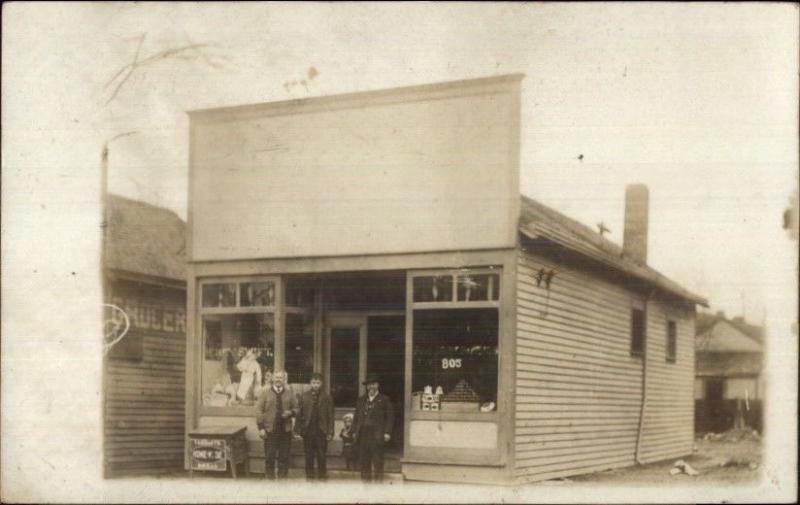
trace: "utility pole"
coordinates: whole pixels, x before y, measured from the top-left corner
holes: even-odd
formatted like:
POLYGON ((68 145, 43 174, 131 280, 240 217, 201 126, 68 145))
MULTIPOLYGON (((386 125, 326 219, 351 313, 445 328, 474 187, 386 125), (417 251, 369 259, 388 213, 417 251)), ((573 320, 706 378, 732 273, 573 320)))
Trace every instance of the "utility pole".
POLYGON ((100 190, 101 212, 101 228, 102 232, 101 243, 101 274, 102 288, 101 293, 102 299, 102 303, 107 303, 108 299, 108 285, 106 272, 107 264, 107 240, 109 223, 108 206, 108 174, 109 152, 109 145, 114 141, 123 137, 132 135, 138 133, 135 131, 129 131, 118 134, 104 142, 101 154, 101 179, 100 190))

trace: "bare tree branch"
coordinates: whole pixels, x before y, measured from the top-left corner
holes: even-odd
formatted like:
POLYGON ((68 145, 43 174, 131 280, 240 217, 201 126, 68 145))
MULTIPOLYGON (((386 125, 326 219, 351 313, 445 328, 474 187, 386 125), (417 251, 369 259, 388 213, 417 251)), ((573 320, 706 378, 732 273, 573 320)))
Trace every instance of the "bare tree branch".
MULTIPOLYGON (((208 55, 205 50, 213 46, 201 43, 200 44, 192 43, 178 47, 168 48, 141 59, 140 59, 141 48, 147 33, 141 35, 132 62, 122 66, 106 84, 106 89, 115 82, 117 83, 106 102, 106 105, 115 99, 125 84, 138 69, 144 66, 167 59, 175 59, 189 61, 196 59, 200 59, 206 64, 213 68, 220 69, 225 67, 208 55)), ((229 59, 224 56, 216 56, 224 61, 229 59)))

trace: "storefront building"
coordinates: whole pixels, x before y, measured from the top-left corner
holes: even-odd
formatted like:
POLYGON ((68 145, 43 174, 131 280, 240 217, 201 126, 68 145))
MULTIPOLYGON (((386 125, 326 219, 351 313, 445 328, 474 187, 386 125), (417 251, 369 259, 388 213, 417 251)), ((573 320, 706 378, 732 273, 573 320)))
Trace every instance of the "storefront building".
MULTIPOLYGON (((253 404, 271 370, 286 369, 292 389, 299 395, 315 370, 323 374, 336 406, 336 434, 343 414, 353 410, 367 373, 377 373, 397 412, 387 468, 415 480, 506 483, 540 480, 692 452, 693 305, 703 302, 583 226, 519 194, 520 74, 381 91, 191 112, 186 406, 186 429, 213 426, 247 426, 251 472, 263 471, 263 448, 254 423, 253 404)), ((340 449, 337 437, 328 450, 334 460, 340 449)))

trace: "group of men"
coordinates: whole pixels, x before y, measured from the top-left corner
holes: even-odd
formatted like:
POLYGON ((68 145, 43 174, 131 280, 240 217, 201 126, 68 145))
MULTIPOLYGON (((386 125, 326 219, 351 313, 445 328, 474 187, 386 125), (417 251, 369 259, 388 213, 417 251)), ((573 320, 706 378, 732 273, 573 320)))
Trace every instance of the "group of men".
MULTIPOLYGON (((260 438, 264 439, 265 471, 267 479, 284 479, 288 477, 290 446, 294 431, 303 437, 306 478, 310 480, 327 480, 326 454, 328 442, 334 438, 334 407, 332 397, 322 389, 323 377, 318 373, 312 374, 309 389, 298 398, 286 385, 286 372, 278 371, 272 375, 272 384, 259 397, 256 403, 256 418, 260 438)), ((384 444, 390 441, 394 422, 394 414, 391 399, 379 391, 379 377, 370 374, 363 383, 368 391, 358 398, 351 432, 353 436, 362 480, 367 481, 381 481, 383 477, 384 457, 384 444)))

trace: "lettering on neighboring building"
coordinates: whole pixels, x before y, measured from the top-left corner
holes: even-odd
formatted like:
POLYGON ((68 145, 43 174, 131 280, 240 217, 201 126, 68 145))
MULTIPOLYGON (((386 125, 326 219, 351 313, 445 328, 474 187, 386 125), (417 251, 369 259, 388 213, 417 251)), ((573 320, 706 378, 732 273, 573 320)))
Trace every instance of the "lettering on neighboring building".
MULTIPOLYGON (((121 308, 127 315, 130 321, 130 325, 132 329, 159 331, 174 333, 185 333, 186 329, 185 324, 186 318, 184 309, 177 306, 162 306, 143 303, 138 300, 130 299, 119 297, 113 297, 111 303, 121 308)), ((121 316, 116 311, 112 314, 112 318, 121 316)))

